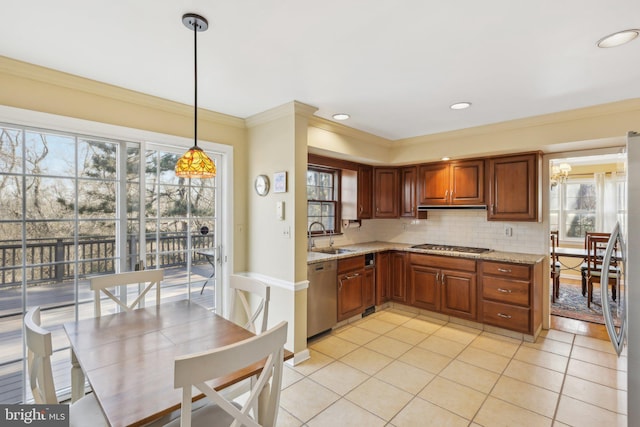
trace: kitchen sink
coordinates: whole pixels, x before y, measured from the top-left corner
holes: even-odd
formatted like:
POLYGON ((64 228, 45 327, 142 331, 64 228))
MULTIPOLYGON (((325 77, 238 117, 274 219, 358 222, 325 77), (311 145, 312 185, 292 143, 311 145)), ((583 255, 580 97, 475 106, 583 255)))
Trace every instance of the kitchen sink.
POLYGON ((326 248, 316 248, 312 249, 312 252, 317 252, 327 254, 341 254, 353 252, 354 251, 349 249, 337 248, 328 247, 326 248))

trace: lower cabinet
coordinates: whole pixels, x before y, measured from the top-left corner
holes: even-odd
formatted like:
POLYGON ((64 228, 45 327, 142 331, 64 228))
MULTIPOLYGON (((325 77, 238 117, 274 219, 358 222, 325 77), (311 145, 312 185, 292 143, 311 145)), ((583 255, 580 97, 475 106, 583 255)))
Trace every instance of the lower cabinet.
POLYGON ((476 260, 417 254, 412 253, 409 257, 408 279, 409 299, 409 304, 416 307, 438 312, 457 317, 472 320, 477 320, 477 289, 476 260))
POLYGON ((384 251, 376 254, 376 266, 365 266, 365 255, 338 259, 338 322, 362 313, 369 307, 393 301, 419 308, 527 334, 536 335, 542 323, 542 262, 534 265, 481 260, 397 251, 384 251))
POLYGON ((393 251, 390 255, 390 296, 391 300, 404 303, 407 303, 407 295, 406 288, 407 290, 406 275, 406 261, 407 255, 405 252, 397 251, 393 251))
POLYGON ((370 267, 365 268, 365 257, 363 255, 338 260, 338 321, 344 320, 361 313, 367 308, 375 304, 375 269, 370 267))
POLYGON ((372 265, 364 268, 364 278, 363 301, 363 309, 366 309, 375 305, 375 269, 372 265))
POLYGON ((375 305, 381 305, 390 300, 391 291, 390 288, 391 283, 390 268, 390 251, 376 253, 375 272, 375 305))
POLYGON ((541 326, 542 319, 541 300, 541 286, 535 286, 536 282, 541 284, 542 264, 530 265, 485 261, 481 263, 482 279, 482 319, 484 323, 519 332, 534 335, 541 326))

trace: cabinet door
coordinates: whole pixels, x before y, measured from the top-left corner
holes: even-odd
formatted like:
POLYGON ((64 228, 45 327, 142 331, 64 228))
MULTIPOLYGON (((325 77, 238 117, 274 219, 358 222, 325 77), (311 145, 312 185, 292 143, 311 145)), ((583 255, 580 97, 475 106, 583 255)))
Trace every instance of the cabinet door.
POLYGON ((457 205, 466 205, 483 204, 485 200, 484 193, 484 160, 474 160, 456 163, 451 164, 451 190, 450 203, 457 205))
POLYGON ((399 197, 398 168, 376 168, 374 172, 375 179, 374 182, 374 204, 375 208, 374 213, 374 217, 379 218, 397 218, 399 213, 399 197))
POLYGON ((364 273, 363 303, 363 310, 370 307, 375 305, 375 269, 371 267, 365 268, 364 273))
POLYGON ((448 270, 442 270, 440 278, 442 285, 441 312, 462 318, 473 320, 477 319, 477 297, 476 274, 464 272, 448 270))
POLYGON ((431 205, 445 205, 449 203, 450 181, 449 170, 450 172, 449 164, 438 163, 434 164, 423 165, 419 167, 418 180, 418 187, 419 191, 418 200, 418 204, 431 205))
POLYGON ((538 169, 538 154, 533 154, 495 158, 489 160, 489 195, 488 220, 536 221, 538 217, 538 187, 537 183, 538 169))
POLYGON ((338 277, 338 321, 344 320, 355 315, 362 313, 363 309, 364 281, 364 275, 362 270, 343 274, 338 277))
POLYGON ((376 293, 375 297, 376 305, 380 305, 388 301, 390 298, 391 293, 390 288, 390 282, 391 278, 390 273, 390 252, 382 252, 377 254, 376 253, 375 278, 376 293))
POLYGON ((406 302, 407 298, 407 294, 406 290, 407 286, 406 281, 406 272, 405 253, 401 252, 392 252, 390 260, 391 280, 391 299, 400 302, 406 302))
POLYGON ((358 201, 358 219, 372 219, 373 203, 372 183, 373 175, 373 168, 368 166, 361 165, 358 169, 358 193, 357 197, 358 201))
POLYGON ((417 167, 405 167, 400 170, 400 217, 415 217, 417 212, 416 194, 417 172, 417 167))
POLYGON ((409 267, 409 275, 410 305, 429 310, 435 311, 439 310, 440 304, 440 270, 436 268, 412 264, 409 267))

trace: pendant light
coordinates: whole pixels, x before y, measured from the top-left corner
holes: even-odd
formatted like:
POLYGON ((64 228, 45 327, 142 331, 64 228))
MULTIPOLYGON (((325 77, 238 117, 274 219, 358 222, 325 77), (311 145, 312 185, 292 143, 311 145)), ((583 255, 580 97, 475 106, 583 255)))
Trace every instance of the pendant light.
POLYGON ((213 178, 216 174, 216 168, 214 162, 206 155, 202 149, 197 146, 197 127, 198 123, 197 118, 198 107, 197 102, 197 86, 198 82, 197 75, 197 33, 208 30, 208 21, 203 17, 199 15, 191 13, 186 13, 182 18, 183 24, 194 32, 194 80, 195 84, 194 97, 194 145, 176 162, 175 169, 176 176, 184 178, 213 178))

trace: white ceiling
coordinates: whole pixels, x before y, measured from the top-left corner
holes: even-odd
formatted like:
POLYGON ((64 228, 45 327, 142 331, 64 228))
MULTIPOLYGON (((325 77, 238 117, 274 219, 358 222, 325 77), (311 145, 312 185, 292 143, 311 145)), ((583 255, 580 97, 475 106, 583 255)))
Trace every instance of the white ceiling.
POLYGON ((599 38, 619 30, 640 27, 640 0, 545 0, 529 1, 507 0, 386 0, 225 0, 5 0, 0 8, 0 54, 5 56, 187 104, 193 105, 193 34, 180 21, 184 12, 197 12, 209 20, 209 30, 198 34, 199 107, 243 118, 295 100, 317 107, 317 115, 329 119, 333 113, 346 112, 352 117, 343 124, 393 140, 441 132, 611 102, 640 96, 640 39, 618 48, 600 49, 594 45, 599 38), (457 101, 472 101, 471 109, 455 111, 448 106, 457 101))

